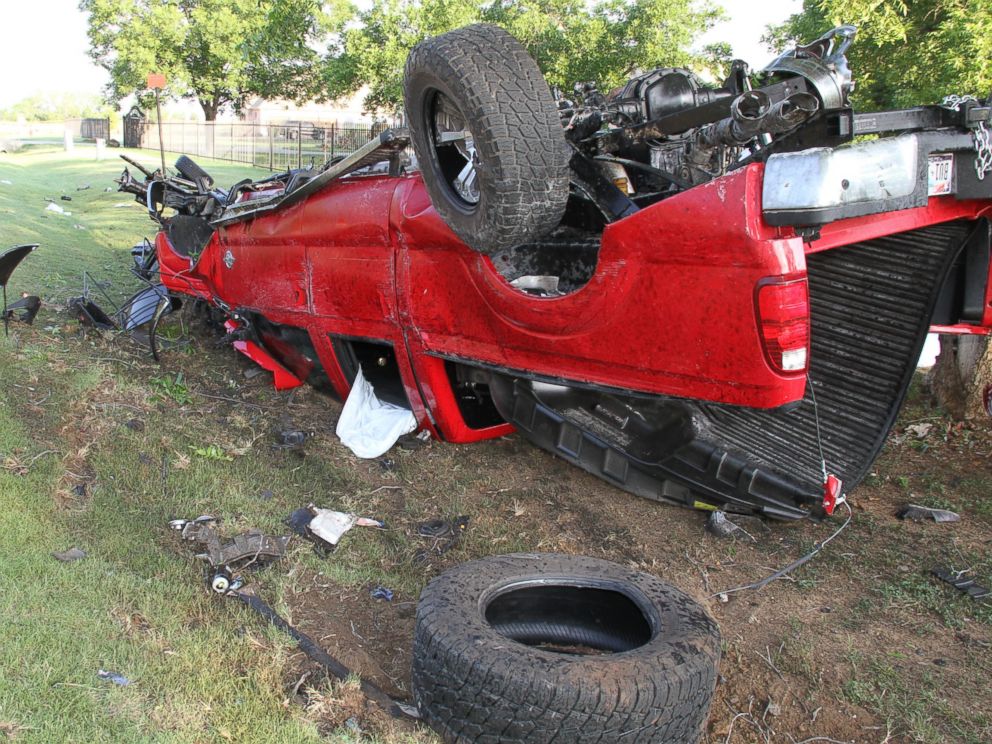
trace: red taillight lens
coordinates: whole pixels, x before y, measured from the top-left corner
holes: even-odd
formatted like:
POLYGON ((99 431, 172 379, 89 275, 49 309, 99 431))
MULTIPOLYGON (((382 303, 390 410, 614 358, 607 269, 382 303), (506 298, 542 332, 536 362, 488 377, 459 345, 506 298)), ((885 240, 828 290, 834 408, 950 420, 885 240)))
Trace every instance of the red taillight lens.
POLYGON ((803 372, 807 370, 809 341, 809 306, 807 280, 803 278, 792 280, 767 280, 759 286, 756 299, 758 320, 765 351, 772 368, 780 372, 803 372))

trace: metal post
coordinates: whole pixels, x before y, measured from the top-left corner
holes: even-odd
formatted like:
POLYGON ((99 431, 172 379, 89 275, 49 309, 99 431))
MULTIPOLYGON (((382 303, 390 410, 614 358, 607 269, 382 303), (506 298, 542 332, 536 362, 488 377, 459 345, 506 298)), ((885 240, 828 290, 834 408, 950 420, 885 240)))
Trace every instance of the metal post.
POLYGON ((302 169, 302 122, 298 122, 297 126, 298 130, 297 137, 297 150, 298 160, 297 165, 298 169, 302 169))
POLYGON ((156 97, 156 104, 158 123, 159 138, 160 142, 161 170, 162 177, 166 178, 166 170, 164 152, 164 146, 163 129, 160 102, 160 88, 156 87, 155 89, 156 97))
POLYGON ((270 124, 268 128, 269 148, 269 169, 270 171, 274 170, 273 163, 273 131, 274 127, 270 124))
POLYGON ((335 156, 335 146, 336 124, 336 120, 332 123, 331 130, 331 151, 330 155, 332 160, 335 156))

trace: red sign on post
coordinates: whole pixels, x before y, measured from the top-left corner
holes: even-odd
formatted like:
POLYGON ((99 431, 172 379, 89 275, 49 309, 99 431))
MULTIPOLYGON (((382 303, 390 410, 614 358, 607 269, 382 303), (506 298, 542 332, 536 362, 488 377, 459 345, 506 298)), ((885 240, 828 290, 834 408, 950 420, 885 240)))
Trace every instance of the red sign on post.
POLYGON ((158 73, 149 73, 147 76, 147 87, 150 89, 161 89, 165 87, 166 83, 166 78, 164 74, 158 73))

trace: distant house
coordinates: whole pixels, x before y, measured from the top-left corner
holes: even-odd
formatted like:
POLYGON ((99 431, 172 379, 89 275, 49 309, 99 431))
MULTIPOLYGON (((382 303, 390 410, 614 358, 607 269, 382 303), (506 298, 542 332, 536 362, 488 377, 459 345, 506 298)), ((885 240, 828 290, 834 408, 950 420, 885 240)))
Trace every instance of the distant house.
POLYGON ((322 103, 310 102, 298 105, 291 101, 257 99, 251 102, 245 111, 245 121, 261 125, 303 122, 327 126, 335 123, 339 126, 359 125, 368 126, 374 122, 374 117, 363 113, 362 102, 368 91, 364 87, 349 98, 338 101, 322 103))

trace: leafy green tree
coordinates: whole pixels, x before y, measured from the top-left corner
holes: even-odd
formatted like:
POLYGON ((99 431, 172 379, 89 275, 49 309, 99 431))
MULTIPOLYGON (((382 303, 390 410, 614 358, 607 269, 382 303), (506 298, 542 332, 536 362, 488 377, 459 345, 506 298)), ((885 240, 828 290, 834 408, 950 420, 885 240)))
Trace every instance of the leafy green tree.
POLYGON ((146 77, 151 71, 167 74, 169 96, 197 100, 207 120, 214 120, 223 106, 230 104, 239 110, 251 96, 283 97, 304 100, 318 93, 321 86, 318 45, 326 36, 328 19, 319 0, 80 0, 79 8, 89 15, 90 56, 111 74, 107 98, 115 102, 132 93, 144 96, 147 104, 146 77))
POLYGON ((840 23, 853 23, 859 28, 858 36, 848 55, 856 82, 854 102, 860 110, 875 110, 939 102, 945 95, 953 93, 986 96, 992 89, 992 2, 988 0, 804 0, 803 10, 780 25, 769 29, 764 41, 776 49, 783 49, 797 42, 808 42, 840 23))
POLYGON ((539 0, 496 0, 486 3, 470 0, 383 0, 340 25, 341 30, 329 52, 325 73, 328 96, 337 97, 353 93, 366 84, 370 89, 364 103, 369 110, 398 111, 402 105, 402 73, 407 54, 413 46, 424 39, 476 21, 498 24, 517 37, 534 57, 550 83, 569 91, 576 81, 596 81, 604 91, 622 83, 635 71, 661 65, 676 66, 699 62, 712 65, 716 57, 713 49, 700 56, 688 51, 693 40, 719 18, 720 12, 707 0, 539 0))

